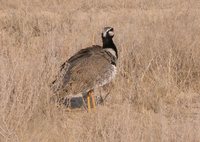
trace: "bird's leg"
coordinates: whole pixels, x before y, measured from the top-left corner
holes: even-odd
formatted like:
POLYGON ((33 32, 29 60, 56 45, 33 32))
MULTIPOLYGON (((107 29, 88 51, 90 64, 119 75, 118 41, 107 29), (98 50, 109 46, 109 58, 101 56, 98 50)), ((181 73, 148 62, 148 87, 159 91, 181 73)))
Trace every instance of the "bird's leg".
POLYGON ((90 93, 90 95, 92 99, 92 105, 95 110, 96 108, 96 104, 94 96, 94 90, 91 90, 90 93))
POLYGON ((92 111, 91 110, 90 99, 90 92, 88 92, 87 97, 87 102, 88 112, 92 111))

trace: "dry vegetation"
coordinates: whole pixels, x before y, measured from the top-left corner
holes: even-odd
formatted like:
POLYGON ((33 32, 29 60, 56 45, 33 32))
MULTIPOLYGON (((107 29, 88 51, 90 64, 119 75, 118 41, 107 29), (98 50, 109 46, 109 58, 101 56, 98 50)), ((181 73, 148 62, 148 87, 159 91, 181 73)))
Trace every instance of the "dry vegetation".
POLYGON ((0 0, 0 142, 8 141, 11 142, 70 142, 80 141, 89 142, 116 142, 120 141, 127 142, 131 141, 142 142, 183 142, 187 141, 194 142, 200 141, 200 44, 200 4, 198 0, 125 0, 49 0, 34 0, 30 1, 26 0, 0 0), (95 44, 101 44, 100 34, 102 27, 108 25, 114 26, 116 35, 114 39, 119 51, 118 73, 111 92, 104 105, 98 107, 96 112, 88 113, 84 111, 73 111, 69 112, 64 108, 57 107, 48 101, 52 95, 48 85, 54 78, 61 64, 74 53, 80 49, 95 44))

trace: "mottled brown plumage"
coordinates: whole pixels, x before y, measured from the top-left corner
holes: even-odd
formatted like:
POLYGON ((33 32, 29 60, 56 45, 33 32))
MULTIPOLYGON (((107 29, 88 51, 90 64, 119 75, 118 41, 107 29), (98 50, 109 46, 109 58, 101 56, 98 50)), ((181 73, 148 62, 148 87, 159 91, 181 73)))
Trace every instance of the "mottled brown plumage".
POLYGON ((96 46, 89 47, 81 50, 73 56, 61 66, 60 74, 59 74, 57 78, 54 82, 54 92, 62 96, 71 95, 75 95, 82 92, 86 92, 99 86, 105 85, 109 80, 110 82, 109 76, 112 76, 112 74, 114 70, 114 64, 116 64, 116 59, 115 57, 111 55, 111 53, 103 49, 101 46, 95 45, 96 46), (106 80, 108 81, 103 81, 106 80))
POLYGON ((60 97, 64 97, 70 95, 75 95, 81 93, 86 93, 90 92, 96 88, 100 86, 102 86, 110 82, 115 75, 116 71, 116 64, 118 56, 116 47, 115 46, 112 40, 112 39, 114 35, 113 28, 109 27, 105 27, 103 32, 102 33, 103 47, 96 45, 81 50, 74 55, 70 58, 62 65, 59 73, 55 81, 52 82, 52 86, 51 87, 54 93, 58 95, 60 97))

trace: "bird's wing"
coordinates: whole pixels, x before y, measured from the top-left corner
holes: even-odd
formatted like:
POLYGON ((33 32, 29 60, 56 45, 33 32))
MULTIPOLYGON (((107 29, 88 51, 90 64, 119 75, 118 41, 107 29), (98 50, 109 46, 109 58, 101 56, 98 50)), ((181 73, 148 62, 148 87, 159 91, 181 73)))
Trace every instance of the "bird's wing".
POLYGON ((100 46, 92 46, 94 47, 89 47, 81 50, 78 52, 62 65, 61 68, 60 72, 56 79, 52 84, 54 92, 56 92, 60 95, 60 92, 66 92, 70 93, 75 94, 79 93, 85 90, 86 91, 91 88, 94 87, 96 80, 98 80, 101 76, 110 66, 109 66, 112 61, 111 60, 108 56, 108 55, 105 51, 104 52, 100 46))
POLYGON ((65 76, 64 86, 65 90, 72 90, 70 91, 74 94, 91 89, 95 86, 96 81, 100 79, 101 77, 106 71, 110 66, 110 62, 111 62, 107 56, 109 56, 101 49, 100 49, 95 51, 93 50, 89 52, 91 53, 82 54, 82 56, 77 56, 80 58, 73 59, 73 61, 69 62, 70 66, 68 72, 65 76))

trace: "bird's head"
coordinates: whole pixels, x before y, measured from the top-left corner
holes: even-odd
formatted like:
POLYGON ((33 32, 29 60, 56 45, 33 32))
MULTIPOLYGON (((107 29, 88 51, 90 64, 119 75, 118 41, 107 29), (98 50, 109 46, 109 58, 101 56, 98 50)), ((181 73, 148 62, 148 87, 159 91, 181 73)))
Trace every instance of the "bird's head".
POLYGON ((111 27, 105 27, 103 28, 102 37, 103 39, 108 38, 108 39, 112 39, 114 36, 114 29, 111 27))

